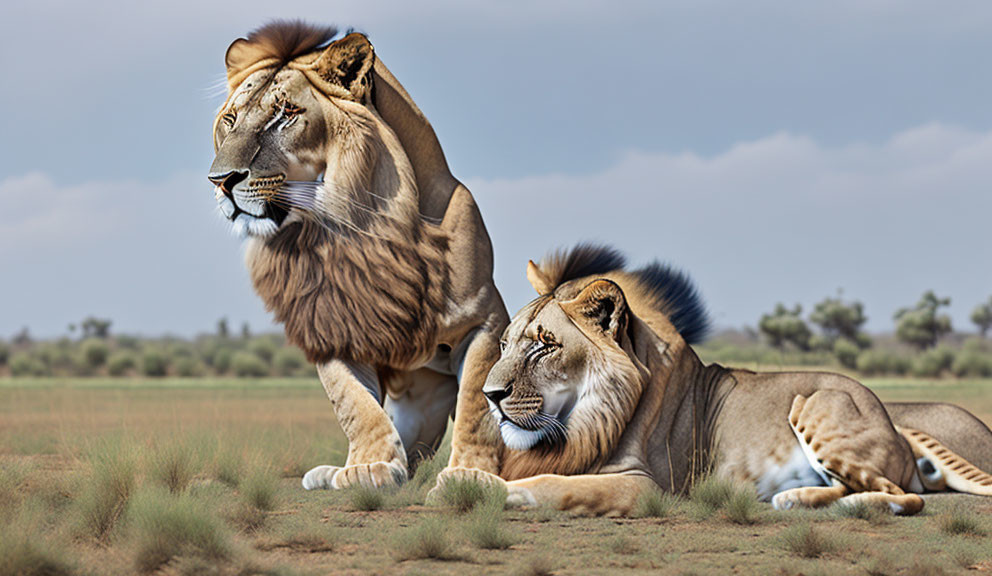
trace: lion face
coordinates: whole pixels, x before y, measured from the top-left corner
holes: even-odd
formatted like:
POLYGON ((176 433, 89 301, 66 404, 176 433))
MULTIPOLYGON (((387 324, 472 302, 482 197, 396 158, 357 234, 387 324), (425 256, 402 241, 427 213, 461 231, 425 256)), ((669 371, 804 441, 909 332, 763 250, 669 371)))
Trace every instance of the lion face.
POLYGON ((371 46, 363 36, 353 34, 316 53, 302 56, 283 64, 253 69, 253 64, 265 63, 266 46, 258 41, 239 40, 230 46, 226 59, 229 79, 238 78, 237 84, 231 82, 229 98, 218 114, 214 124, 215 157, 208 178, 215 186, 215 195, 221 215, 231 222, 236 235, 266 237, 276 233, 284 223, 306 217, 325 218, 329 209, 336 205, 333 190, 334 170, 348 150, 363 149, 360 140, 367 135, 372 116, 365 106, 371 80, 368 76, 374 58, 371 46))
POLYGON ((501 341, 501 356, 490 372, 483 390, 490 404, 491 412, 497 420, 504 442, 512 450, 528 450, 542 444, 553 446, 567 442, 575 420, 588 420, 589 413, 577 418, 585 406, 596 406, 614 387, 612 373, 624 370, 632 364, 620 343, 626 323, 627 307, 620 287, 607 280, 598 280, 591 283, 572 299, 562 300, 553 295, 538 298, 518 313, 508 326, 501 341))

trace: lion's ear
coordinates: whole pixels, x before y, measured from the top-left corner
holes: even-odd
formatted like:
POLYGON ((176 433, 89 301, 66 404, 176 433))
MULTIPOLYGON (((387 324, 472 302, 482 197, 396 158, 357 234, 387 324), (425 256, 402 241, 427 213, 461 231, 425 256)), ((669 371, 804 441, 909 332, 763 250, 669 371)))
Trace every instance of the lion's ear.
POLYGON ((574 299, 561 303, 562 309, 572 318, 596 330, 600 330, 609 337, 618 342, 625 329, 627 321, 627 305, 624 294, 618 285, 609 280, 601 279, 588 284, 574 299))
POLYGON ((239 38, 230 45, 225 55, 225 66, 229 89, 233 90, 240 82, 244 80, 244 72, 260 59, 259 51, 257 47, 247 40, 243 38, 239 38))
POLYGON ((532 260, 529 260, 527 267, 527 279, 540 296, 552 293, 555 287, 549 279, 532 260))
POLYGON ((357 33, 351 33, 341 39, 330 44, 314 62, 313 67, 324 80, 347 90, 359 101, 363 100, 370 90, 372 80, 371 73, 375 58, 373 46, 363 34, 357 33))

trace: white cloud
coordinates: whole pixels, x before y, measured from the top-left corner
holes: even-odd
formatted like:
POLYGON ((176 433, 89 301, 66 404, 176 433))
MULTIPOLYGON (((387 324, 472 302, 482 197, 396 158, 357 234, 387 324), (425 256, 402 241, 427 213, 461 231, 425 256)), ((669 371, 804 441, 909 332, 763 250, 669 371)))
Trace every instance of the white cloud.
MULTIPOLYGON (((952 297, 955 325, 967 330, 969 309, 992 294, 991 229, 992 134, 932 124, 898 133, 880 145, 824 146, 809 138, 783 132, 740 144, 714 156, 630 152, 607 170, 586 176, 562 174, 507 180, 469 180, 494 242, 497 281, 512 312, 532 297, 524 276, 524 264, 553 248, 588 239, 617 245, 637 264, 657 258, 682 265, 696 278, 719 325, 752 324, 778 301, 811 304, 843 287, 846 296, 865 301, 872 330, 891 330, 891 313, 931 288, 952 297)), ((271 324, 259 301, 252 293, 237 242, 214 214, 213 193, 201 174, 178 175, 162 183, 102 182, 62 185, 39 173, 0 180, 0 258, 0 336, 28 325, 38 334, 55 334, 89 313, 113 318, 119 330, 149 333, 209 331, 221 315, 262 328, 271 324)))
POLYGON ((932 288, 953 298, 953 314, 958 329, 970 329, 966 315, 992 292, 992 235, 990 231, 992 164, 992 135, 932 124, 901 132, 882 144, 824 147, 805 137, 783 133, 739 144, 719 155, 629 153, 611 169, 585 177, 554 175, 516 180, 470 181, 496 245, 497 271, 509 307, 516 308, 532 297, 524 277, 524 261, 541 257, 549 248, 589 238, 622 247, 636 263, 658 258, 684 266, 696 277, 720 325, 752 324, 778 301, 800 302, 808 306, 842 288, 846 296, 866 302, 872 330, 891 330, 894 309, 914 302, 923 291, 932 288))

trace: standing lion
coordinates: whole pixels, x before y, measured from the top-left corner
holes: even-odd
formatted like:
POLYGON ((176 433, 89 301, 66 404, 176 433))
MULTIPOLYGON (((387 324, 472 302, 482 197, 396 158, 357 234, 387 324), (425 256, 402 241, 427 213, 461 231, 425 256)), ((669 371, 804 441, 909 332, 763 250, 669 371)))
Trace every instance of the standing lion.
POLYGON ((403 483, 416 456, 437 447, 458 399, 450 464, 496 472, 498 443, 481 391, 486 375, 498 356, 498 336, 509 320, 492 278, 492 245, 471 193, 451 175, 433 129, 406 92, 377 56, 365 35, 350 33, 337 40, 337 30, 294 22, 274 22, 232 43, 226 54, 228 97, 214 121, 215 156, 210 172, 220 210, 247 243, 246 262, 256 292, 285 329, 288 341, 301 348, 314 364, 350 446, 345 466, 316 466, 303 477, 304 488, 340 488, 357 484, 378 487, 403 483))

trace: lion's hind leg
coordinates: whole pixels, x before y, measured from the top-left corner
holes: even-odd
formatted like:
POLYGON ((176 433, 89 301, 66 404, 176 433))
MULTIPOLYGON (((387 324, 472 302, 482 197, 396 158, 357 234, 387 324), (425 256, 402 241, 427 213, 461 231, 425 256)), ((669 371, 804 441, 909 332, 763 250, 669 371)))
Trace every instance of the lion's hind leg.
POLYGON ((787 490, 774 495, 772 503, 779 510, 796 506, 819 507, 838 502, 861 502, 884 504, 896 514, 915 514, 923 508, 923 502, 919 495, 906 493, 890 476, 907 484, 913 477, 916 468, 913 456, 881 411, 870 405, 859 406, 849 393, 838 390, 820 390, 808 397, 796 395, 789 416, 789 423, 804 454, 815 471, 832 485, 827 487, 804 487, 787 490))

